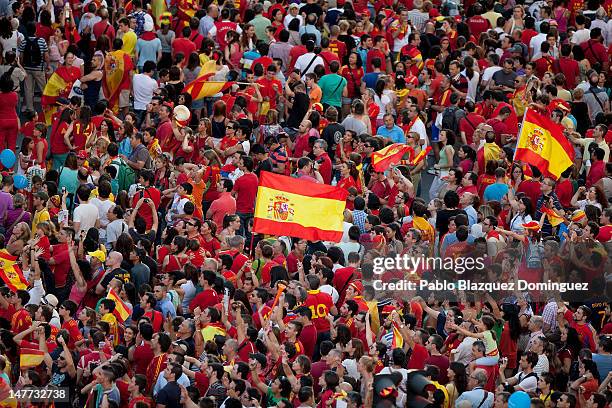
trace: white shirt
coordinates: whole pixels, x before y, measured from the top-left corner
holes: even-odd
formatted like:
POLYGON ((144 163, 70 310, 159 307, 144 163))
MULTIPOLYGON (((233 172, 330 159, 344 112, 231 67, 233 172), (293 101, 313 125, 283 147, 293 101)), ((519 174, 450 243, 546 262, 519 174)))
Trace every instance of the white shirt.
MULTIPOLYGON (((217 30, 216 24, 215 26, 214 24, 210 30, 209 29, 208 36, 212 38, 216 38, 217 30)), ((235 31, 238 35, 242 34, 242 30, 240 26, 240 25, 237 24, 235 30, 232 31, 235 31)), ((228 20, 224 20, 221 22, 229 22, 228 20)))
POLYGON ((91 200, 91 204, 95 205, 98 210, 100 221, 100 225, 103 229, 108 225, 109 221, 107 217, 108 210, 116 205, 112 201, 108 200, 102 200, 97 197, 91 200))
POLYGON ((154 90, 158 88, 159 86, 156 80, 147 75, 143 74, 135 74, 133 80, 134 110, 146 110, 147 105, 151 102, 153 95, 154 90))
POLYGON ((98 208, 94 205, 90 203, 86 203, 78 205, 74 211, 73 222, 80 222, 80 230, 75 232, 78 236, 82 231, 87 232, 90 228, 94 228, 99 215, 98 208))
POLYGON ((428 139, 427 135, 426 128, 423 122, 420 118, 418 118, 411 127, 409 131, 409 132, 413 132, 418 133, 420 137, 420 141, 422 141, 425 143, 421 146, 424 148, 428 146, 428 139))
MULTIPOLYGON (((42 283, 42 279, 37 279, 39 280, 35 280, 32 288, 28 290, 30 297, 30 301, 26 304, 40 305, 42 299, 45 295, 45 290, 42 283)), ((31 270, 27 269, 29 270, 24 271, 24 276, 26 280, 30 281, 31 270)))
POLYGON ((541 44, 545 41, 546 41, 546 34, 540 33, 530 39, 529 47, 532 54, 532 55, 535 54, 540 53, 541 48, 541 44))
POLYGON ((480 73, 475 71, 474 70, 473 75, 471 79, 467 78, 467 75, 465 70, 460 73, 463 75, 468 79, 468 88, 467 92, 466 101, 476 102, 476 97, 479 81, 480 83, 480 73))
POLYGON ((315 58, 315 54, 311 52, 312 53, 307 53, 302 55, 297 59, 294 67, 300 70, 303 80, 305 80, 305 76, 306 74, 314 72, 314 68, 318 65, 324 65, 324 60, 318 54, 315 58), (314 57, 314 62, 310 63, 313 59, 314 57))
POLYGON ((299 25, 301 26, 304 24, 303 17, 299 14, 295 16, 292 16, 290 13, 286 15, 283 21, 284 26, 288 29, 289 24, 292 20, 296 18, 299 19, 300 23, 299 25))
POLYGON ((338 291, 332 286, 330 285, 323 285, 319 288, 321 292, 329 294, 332 298, 332 300, 334 304, 338 301, 339 297, 338 291))
POLYGON ((482 81, 487 82, 491 80, 493 75, 498 71, 502 69, 502 67, 500 66, 492 66, 485 69, 482 76, 482 81))
POLYGON ((125 222, 121 219, 118 219, 111 222, 107 225, 106 234, 106 244, 109 245, 115 243, 120 235, 123 233, 127 233, 129 228, 125 222))
POLYGON ((516 383, 522 390, 528 393, 535 392, 537 387, 537 376, 533 375, 524 374, 523 372, 518 372, 513 378, 520 382, 516 383))
POLYGON ((582 28, 584 29, 577 30, 573 35, 571 39, 571 44, 578 45, 588 41, 590 38, 590 29, 582 28))
POLYGON ((467 337, 463 339, 463 340, 455 350, 456 350, 453 354, 452 352, 453 361, 461 363, 465 365, 469 364, 473 360, 472 353, 472 346, 476 339, 477 338, 467 337))

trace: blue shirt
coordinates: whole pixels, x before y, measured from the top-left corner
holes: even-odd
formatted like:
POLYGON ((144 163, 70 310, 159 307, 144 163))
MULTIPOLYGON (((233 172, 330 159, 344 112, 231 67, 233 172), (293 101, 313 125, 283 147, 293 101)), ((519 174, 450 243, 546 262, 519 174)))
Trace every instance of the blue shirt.
POLYGON ((300 37, 305 33, 309 34, 313 34, 315 37, 315 44, 316 46, 320 46, 321 42, 321 32, 313 25, 307 25, 300 27, 299 33, 300 37))
POLYGON ((136 50, 138 54, 138 61, 137 65, 139 68, 143 67, 146 61, 152 61, 157 63, 157 55, 158 51, 161 52, 161 42, 159 38, 155 38, 154 40, 148 41, 142 39, 138 39, 136 45, 136 50))
POLYGON ((382 74, 379 72, 372 72, 366 74, 362 77, 362 81, 365 83, 367 89, 368 88, 374 89, 379 77, 382 74))
POLYGON ((508 192, 508 185, 500 183, 494 183, 486 188, 484 192, 484 201, 500 201, 508 192))
POLYGON ((169 314, 172 318, 176 318, 176 310, 174 306, 171 301, 167 298, 160 301, 158 301, 156 306, 158 306, 161 312, 165 319, 169 314))
POLYGON ((466 400, 470 402, 472 407, 488 408, 492 408, 494 403, 494 394, 486 391, 482 387, 477 387, 470 391, 466 391, 461 394, 457 399, 455 405, 456 406, 462 401, 466 400), (485 394, 483 393, 487 393, 487 397, 481 405, 485 394))
POLYGON ((377 129, 377 133, 376 134, 389 139, 394 143, 405 143, 406 139, 404 133, 402 129, 396 125, 390 130, 384 125, 377 129))

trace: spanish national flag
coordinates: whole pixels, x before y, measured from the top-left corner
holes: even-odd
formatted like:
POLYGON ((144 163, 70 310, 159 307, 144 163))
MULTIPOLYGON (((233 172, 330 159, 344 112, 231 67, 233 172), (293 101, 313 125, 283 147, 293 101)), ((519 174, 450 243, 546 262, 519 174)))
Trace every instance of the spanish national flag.
POLYGON ((541 115, 530 109, 527 109, 525 115, 520 134, 514 159, 538 167, 545 176, 550 177, 556 180, 560 177, 561 173, 573 164, 574 156, 574 150, 571 144, 563 133, 563 128, 549 119, 541 115))
POLYGON ((57 109, 55 105, 56 101, 59 97, 67 98, 69 96, 75 81, 81 77, 80 68, 74 67, 60 66, 51 76, 48 80, 42 94, 41 101, 45 118, 46 124, 51 126, 53 115, 57 109))
POLYGON ((36 367, 43 362, 45 353, 41 350, 28 348, 20 348, 20 367, 23 368, 32 367, 36 367))
POLYGON ((116 50, 107 54, 105 58, 102 84, 105 96, 107 96, 110 109, 116 114, 119 109, 119 96, 122 90, 130 90, 130 73, 134 68, 132 60, 129 54, 121 50, 116 50))
POLYGON ((564 218, 558 215, 554 210, 543 205, 540 209, 540 211, 546 215, 551 225, 554 227, 564 222, 564 218))
POLYGON ((115 308, 113 313, 121 323, 125 322, 129 317, 132 313, 132 309, 117 295, 112 287, 107 295, 107 299, 112 299, 115 303, 115 308))
POLYGON ((26 289, 29 283, 25 278, 19 266, 16 262, 17 261, 17 257, 11 255, 3 248, 0 252, 0 276, 10 290, 14 292, 21 289, 26 289))
POLYGON ((235 83, 232 81, 212 81, 210 80, 216 73, 209 73, 195 79, 195 80, 191 82, 185 87, 183 92, 188 93, 192 96, 192 100, 198 100, 206 97, 210 97, 216 94, 224 91, 230 88, 235 83))
POLYGON ((343 234, 343 213, 345 208, 348 192, 342 188, 289 177, 262 171, 256 201, 253 231, 264 234, 293 236, 313 241, 321 240, 325 241, 340 242, 343 234))
POLYGON ((391 165, 399 163, 402 159, 404 155, 408 154, 412 155, 414 151, 413 148, 407 145, 399 143, 394 143, 378 151, 372 153, 371 160, 374 171, 379 172, 383 172, 388 169, 391 165))

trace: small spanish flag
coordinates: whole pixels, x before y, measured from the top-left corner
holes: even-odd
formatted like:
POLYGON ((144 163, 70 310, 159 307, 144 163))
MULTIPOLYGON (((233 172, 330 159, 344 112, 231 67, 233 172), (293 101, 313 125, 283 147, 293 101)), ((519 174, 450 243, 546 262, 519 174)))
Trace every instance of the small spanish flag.
POLYGON ((572 165, 575 156, 574 149, 572 145, 563 133, 563 127, 555 123, 531 109, 527 109, 525 115, 520 134, 514 159, 527 163, 539 168, 544 175, 557 180, 564 171, 572 165))
POLYGON ((420 152, 411 160, 410 165, 415 166, 425 159, 428 154, 432 149, 432 147, 428 145, 425 149, 420 152))
POLYGON ((14 292, 21 289, 26 289, 29 284, 25 278, 19 266, 16 262, 17 261, 17 257, 11 255, 3 248, 0 252, 0 276, 10 290, 14 292))
POLYGON ((258 190, 255 209, 253 231, 261 234, 284 235, 315 241, 321 240, 325 241, 340 242, 343 234, 343 213, 346 205, 347 191, 340 187, 322 184, 262 171, 258 190))
POLYGON ((553 227, 563 223, 564 219, 564 218, 558 215, 554 210, 549 208, 545 206, 541 206, 540 211, 546 215, 548 219, 548 220, 553 227))
POLYGON ((107 299, 112 299, 115 303, 115 308, 113 313, 121 323, 125 322, 129 317, 132 313, 132 309, 117 295, 112 287, 107 295, 107 299))
POLYGON ((393 327, 393 334, 392 343, 391 345, 392 349, 401 348, 403 347, 404 341, 404 340, 395 322, 394 321, 392 325, 393 327))
POLYGON ((225 91, 235 83, 231 81, 215 81, 209 80, 216 74, 212 73, 209 73, 198 78, 191 82, 185 87, 183 92, 190 94, 192 96, 192 100, 198 100, 206 97, 210 97, 216 94, 225 91))
POLYGON ((412 154, 413 148, 407 145, 399 143, 394 143, 378 151, 372 153, 371 158, 373 169, 377 172, 384 172, 392 165, 399 163, 405 154, 412 154))
POLYGON ((20 355, 20 366, 23 370, 23 368, 32 367, 36 367, 43 362, 45 353, 41 350, 28 348, 21 348, 20 355))

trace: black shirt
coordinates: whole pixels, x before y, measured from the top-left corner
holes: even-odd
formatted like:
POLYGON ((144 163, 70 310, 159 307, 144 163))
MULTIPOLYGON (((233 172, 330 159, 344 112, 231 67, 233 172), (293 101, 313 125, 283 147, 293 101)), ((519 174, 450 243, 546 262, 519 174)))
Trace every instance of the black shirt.
POLYGON ((261 176, 261 172, 263 171, 272 172, 273 170, 273 164, 271 159, 270 158, 266 158, 266 159, 260 162, 259 163, 255 171, 255 174, 259 177, 261 176))
POLYGON ((297 129, 300 123, 304 118, 308 110, 310 100, 307 94, 303 92, 297 92, 294 97, 293 101, 293 105, 289 111, 289 116, 287 119, 287 127, 297 129))
POLYGON ((321 136, 327 143, 328 147, 327 152, 333 162, 335 157, 336 149, 336 145, 340 144, 340 138, 345 134, 345 127, 336 122, 328 124, 323 131, 321 136))
POLYGON ((308 16, 309 14, 313 13, 317 15, 317 17, 321 17, 323 13, 323 9, 322 8, 319 4, 314 3, 312 4, 306 4, 302 6, 299 10, 300 14, 304 13, 308 16))
POLYGON ((466 214, 464 210, 458 209, 444 209, 439 211, 438 212, 436 218, 436 223, 435 228, 439 231, 440 237, 441 237, 448 232, 448 226, 450 218, 459 214, 466 214))
MULTIPOLYGON (((69 400, 71 400, 74 395, 74 388, 76 384, 76 376, 72 377, 66 372, 62 372, 58 366, 54 362, 52 369, 52 374, 49 383, 51 385, 66 389, 68 390, 69 400)), ((68 402, 55 402, 55 407, 60 408, 70 408, 72 403, 68 402)))
POLYGON ((181 395, 181 391, 179 385, 174 381, 168 382, 166 386, 161 389, 157 395, 157 403, 163 405, 167 408, 181 408, 182 406, 180 400, 181 395))

